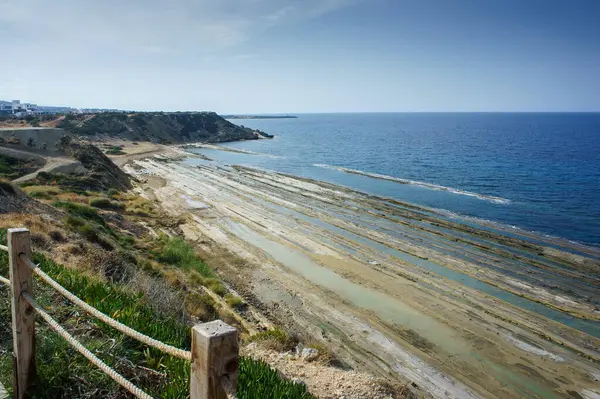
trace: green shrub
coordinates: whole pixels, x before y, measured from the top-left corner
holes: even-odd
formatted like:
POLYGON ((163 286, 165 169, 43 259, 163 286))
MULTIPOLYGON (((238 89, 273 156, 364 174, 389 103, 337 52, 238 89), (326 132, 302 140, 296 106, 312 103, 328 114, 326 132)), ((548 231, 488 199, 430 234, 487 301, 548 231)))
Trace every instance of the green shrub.
POLYGON ((120 191, 114 188, 112 188, 108 190, 107 193, 108 196, 112 197, 119 194, 120 192, 120 191))
POLYGON ((158 260, 165 263, 179 267, 185 270, 196 270, 201 276, 208 277, 214 277, 214 273, 197 255, 194 249, 181 238, 177 237, 162 238, 162 247, 158 255, 158 260))
POLYGON ((89 241, 93 242, 97 242, 99 238, 99 235, 97 231, 89 224, 85 223, 85 224, 81 226, 77 229, 79 233, 83 236, 89 241))
POLYGON ((64 222, 67 227, 71 229, 80 227, 86 224, 85 220, 79 217, 69 215, 64 218, 64 222))
MULTIPOLYGON (((0 154, 0 178, 5 178, 11 180, 22 176, 32 172, 39 168, 39 164, 34 161, 28 161, 21 159, 15 158, 0 154)), ((13 139, 9 139, 5 142, 12 143, 13 139)), ((19 144, 18 142, 14 142, 14 144, 19 144)))
POLYGON ((120 149, 110 149, 104 152, 109 155, 123 155, 127 153, 125 152, 120 149))
POLYGON ((67 228, 82 235, 87 241, 98 244, 103 248, 107 250, 111 250, 115 248, 109 241, 104 238, 103 233, 103 228, 95 224, 91 223, 80 217, 71 215, 69 215, 63 219, 67 228))
POLYGON ((64 209, 68 211, 70 215, 76 216, 99 223, 103 226, 105 225, 104 219, 98 214, 97 210, 91 207, 84 205, 70 202, 62 201, 55 201, 54 206, 64 209))
POLYGON ((220 281, 216 280, 216 281, 210 283, 207 287, 211 290, 218 295, 222 297, 227 293, 227 290, 220 281))
POLYGON ((229 293, 225 294, 224 298, 228 305, 234 308, 239 308, 243 306, 245 304, 242 298, 233 295, 229 293))
POLYGON ((106 198, 94 198, 90 199, 89 204, 94 207, 104 209, 119 210, 123 210, 125 209, 125 205, 121 202, 115 201, 111 201, 110 199, 106 198))
POLYGON ((147 212, 139 208, 135 207, 133 208, 126 208, 126 213, 134 215, 143 217, 147 217, 151 215, 147 212))

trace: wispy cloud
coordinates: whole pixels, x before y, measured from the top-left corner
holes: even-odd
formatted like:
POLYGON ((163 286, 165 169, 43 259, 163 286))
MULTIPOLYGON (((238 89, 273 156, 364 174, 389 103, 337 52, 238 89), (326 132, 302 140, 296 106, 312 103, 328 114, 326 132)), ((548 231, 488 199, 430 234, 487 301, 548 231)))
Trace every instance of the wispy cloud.
POLYGON ((53 51, 80 51, 87 46, 94 46, 97 52, 114 51, 118 53, 162 54, 183 52, 187 54, 204 53, 229 48, 245 43, 256 33, 287 23, 318 17, 346 6, 356 0, 173 0, 169 1, 147 0, 65 0, 54 2, 43 0, 0 0, 0 32, 13 40, 3 40, 0 44, 0 49, 8 47, 16 48, 43 49, 51 46, 53 51))

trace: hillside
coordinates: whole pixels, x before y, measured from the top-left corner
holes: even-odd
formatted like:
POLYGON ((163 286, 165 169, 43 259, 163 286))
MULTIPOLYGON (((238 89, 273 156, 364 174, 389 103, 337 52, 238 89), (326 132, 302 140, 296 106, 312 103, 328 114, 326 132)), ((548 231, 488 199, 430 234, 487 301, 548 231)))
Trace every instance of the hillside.
MULTIPOLYGON (((161 207, 129 190, 84 191, 80 183, 82 176, 55 176, 45 182, 31 180, 20 188, 0 179, 0 245, 6 245, 6 228, 22 226, 30 229, 35 263, 59 283, 94 307, 142 333, 185 350, 190 350, 190 325, 220 319, 238 328, 242 345, 238 381, 238 397, 249 399, 315 399, 319 397, 384 398, 412 398, 406 387, 397 387, 369 375, 334 367, 327 348, 319 346, 305 354, 306 345, 264 319, 248 299, 231 289, 214 267, 235 262, 238 267, 245 268, 245 262, 205 241, 203 245, 212 255, 183 239, 182 218, 169 216, 161 207)), ((52 289, 34 279, 34 295, 68 331, 105 362, 154 397, 183 398, 189 395, 189 363, 160 353, 137 341, 126 339, 117 331, 99 323, 52 289)), ((31 398, 129 398, 128 394, 108 377, 99 372, 71 348, 44 323, 37 323, 36 328, 37 373, 32 390, 31 398)), ((0 295, 8 299, 0 301, 0 384, 12 395, 12 347, 11 313, 7 286, 0 284, 0 295)), ((75 143, 65 143, 66 150, 92 170, 102 167, 112 169, 110 161, 94 148, 75 143)), ((8 277, 8 255, 0 250, 0 276, 8 277)))
POLYGON ((149 141, 164 144, 175 144, 193 142, 215 143, 244 140, 251 140, 274 137, 263 132, 236 125, 230 122, 213 112, 206 112, 160 113, 136 113, 132 114, 118 113, 82 114, 83 115, 68 114, 57 126, 77 135, 88 136, 106 136, 135 141, 149 141))

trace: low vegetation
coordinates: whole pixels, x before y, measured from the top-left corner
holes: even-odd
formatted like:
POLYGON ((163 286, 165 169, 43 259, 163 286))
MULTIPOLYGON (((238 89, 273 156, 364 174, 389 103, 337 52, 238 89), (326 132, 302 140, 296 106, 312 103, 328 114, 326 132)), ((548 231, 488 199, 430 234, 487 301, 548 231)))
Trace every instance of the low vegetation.
POLYGON ((214 278, 215 276, 214 272, 199 258, 194 249, 181 238, 179 237, 168 237, 164 236, 159 241, 159 249, 157 253, 157 259, 162 262, 190 271, 191 270, 196 271, 201 277, 214 278))
POLYGON ((59 208, 65 209, 70 215, 78 217, 95 222, 103 226, 107 225, 106 224, 103 218, 98 214, 97 210, 93 208, 86 205, 68 202, 62 201, 56 201, 53 205, 59 208))
POLYGON ((12 180, 33 172, 39 168, 39 164, 33 161, 27 161, 12 157, 0 154, 0 178, 6 178, 4 179, 12 180))
POLYGON ((106 150, 105 153, 108 155, 123 155, 127 153, 123 151, 123 146, 112 146, 106 150))
POLYGON ((59 188, 55 186, 38 186, 35 185, 31 186, 27 186, 22 189, 30 196, 37 199, 52 199, 57 196, 60 192, 59 188))
POLYGON ((238 392, 237 399, 278 399, 282 398, 299 399, 315 399, 312 395, 306 391, 306 386, 282 379, 277 371, 261 361, 248 358, 241 358, 239 366, 238 388, 245 387, 238 392))
POLYGON ((89 204, 93 207, 104 209, 119 210, 124 210, 126 205, 121 202, 117 201, 113 201, 107 198, 93 198, 89 200, 89 204))
POLYGON ((242 308, 245 304, 242 298, 238 297, 229 293, 224 295, 224 298, 228 305, 234 308, 242 308))
MULTIPOLYGON (((72 334, 105 362, 153 396, 164 398, 187 398, 189 391, 189 363, 149 348, 135 340, 127 338, 113 329, 81 312, 54 291, 40 282, 34 281, 36 300, 43 306, 72 334)), ((168 307, 161 309, 160 302, 149 291, 152 287, 160 286, 160 295, 168 295, 169 289, 161 286, 159 281, 148 277, 133 277, 125 284, 115 283, 98 276, 62 266, 42 254, 34 254, 34 260, 47 273, 73 293, 101 311, 141 332, 164 342, 183 349, 190 349, 190 330, 185 319, 168 307)), ((69 398, 74 397, 97 398, 123 398, 127 396, 124 390, 77 353, 59 336, 41 321, 36 328, 36 355, 38 372, 35 382, 33 398, 69 398)), ((296 399, 312 398, 304 386, 282 379, 278 372, 263 362, 242 357, 240 361, 238 384, 238 398, 257 399, 285 398, 296 399)), ((10 327, 10 301, 0 299, 0 348, 8 349, 0 351, 0 380, 10 391, 12 384, 12 357, 9 349, 12 344, 12 333, 10 327)), ((207 296, 194 296, 186 300, 186 305, 193 302, 206 304, 208 311, 206 319, 214 318, 214 302, 207 296)), ((0 251, 0 275, 8 276, 8 258, 6 253, 0 251)), ((8 290, 6 286, 0 286, 0 294, 7 299, 8 290)), ((5 229, 0 229, 0 242, 5 243, 5 229)), ((165 302, 176 303, 172 299, 165 302)))
POLYGON ((39 185, 46 186, 55 186, 63 190, 78 193, 86 193, 87 190, 96 190, 99 186, 98 180, 91 176, 56 173, 50 173, 42 171, 38 173, 36 178, 23 184, 23 186, 39 185))
MULTIPOLYGON (((74 335, 108 364, 127 377, 135 380, 154 396, 166 398, 185 398, 188 391, 189 367, 185 361, 172 358, 160 352, 148 348, 136 341, 125 337, 104 324, 81 313, 48 288, 36 282, 36 299, 43 305, 74 335)), ((61 266, 43 256, 36 255, 34 261, 62 285, 99 310, 143 333, 180 348, 190 348, 189 328, 176 318, 157 312, 141 293, 131 292, 124 287, 101 280, 61 266)), ((43 323, 39 323, 37 330, 37 361, 38 371, 33 397, 39 398, 82 397, 125 397, 123 391, 109 378, 97 370, 43 323)), ((11 348, 10 313, 9 302, 2 300, 0 304, 0 343, 3 348, 11 348)), ((4 386, 11 387, 12 362, 9 350, 0 356, 0 377, 4 386)), ((0 253, 0 274, 7 276, 7 256, 0 253)))
POLYGON ((260 343, 260 345, 267 349, 279 351, 280 352, 292 350, 296 345, 298 343, 297 340, 292 337, 290 337, 287 333, 280 329, 273 329, 271 330, 267 330, 256 334, 249 338, 249 342, 255 342, 260 343))

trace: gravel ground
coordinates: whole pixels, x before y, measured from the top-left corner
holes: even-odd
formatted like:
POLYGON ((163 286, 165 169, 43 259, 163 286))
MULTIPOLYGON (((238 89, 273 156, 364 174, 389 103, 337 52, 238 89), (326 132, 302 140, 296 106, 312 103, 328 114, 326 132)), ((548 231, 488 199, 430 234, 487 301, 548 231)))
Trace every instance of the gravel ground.
POLYGON ((318 357, 315 361, 308 361, 292 352, 281 353, 273 350, 266 350, 253 343, 242 350, 245 355, 255 358, 261 359, 276 369, 286 378, 306 385, 311 393, 319 398, 360 399, 417 398, 408 386, 392 385, 371 375, 350 370, 344 370, 319 363, 318 357))

